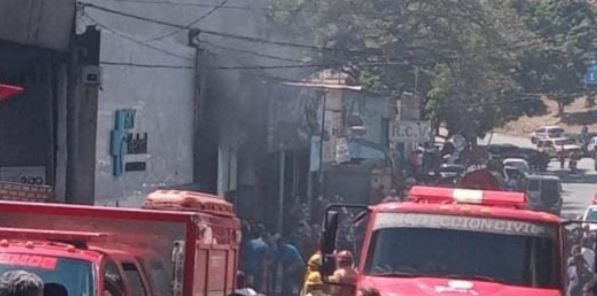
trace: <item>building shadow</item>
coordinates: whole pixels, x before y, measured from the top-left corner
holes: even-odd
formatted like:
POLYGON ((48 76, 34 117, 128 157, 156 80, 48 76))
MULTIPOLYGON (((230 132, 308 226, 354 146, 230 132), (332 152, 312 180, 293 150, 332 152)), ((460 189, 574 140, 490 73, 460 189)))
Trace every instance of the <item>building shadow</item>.
POLYGON ((597 110, 589 110, 582 112, 566 113, 562 116, 562 120, 561 121, 566 124, 573 125, 589 125, 596 124, 597 122, 597 110))

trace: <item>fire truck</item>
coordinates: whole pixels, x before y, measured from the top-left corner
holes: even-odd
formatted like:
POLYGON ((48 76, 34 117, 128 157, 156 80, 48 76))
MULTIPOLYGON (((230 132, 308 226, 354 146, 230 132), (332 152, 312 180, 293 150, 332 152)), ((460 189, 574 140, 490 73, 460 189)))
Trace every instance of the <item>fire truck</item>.
POLYGON ((12 270, 25 270, 35 273, 43 279, 46 295, 103 296, 157 296, 228 295, 234 291, 239 247, 241 236, 239 219, 235 216, 232 205, 218 197, 198 192, 177 190, 158 190, 148 196, 142 209, 55 204, 51 203, 0 201, 0 274, 12 270))
POLYGON ((320 272, 326 277, 332 274, 334 267, 334 254, 336 246, 336 234, 343 210, 350 209, 361 211, 352 222, 358 223, 367 220, 365 235, 357 263, 358 277, 356 289, 375 288, 381 296, 420 295, 565 295, 566 280, 566 259, 567 223, 557 216, 527 209, 527 199, 524 193, 473 189, 415 186, 410 190, 407 202, 386 203, 374 206, 348 205, 330 205, 326 211, 321 249, 325 261, 320 272))

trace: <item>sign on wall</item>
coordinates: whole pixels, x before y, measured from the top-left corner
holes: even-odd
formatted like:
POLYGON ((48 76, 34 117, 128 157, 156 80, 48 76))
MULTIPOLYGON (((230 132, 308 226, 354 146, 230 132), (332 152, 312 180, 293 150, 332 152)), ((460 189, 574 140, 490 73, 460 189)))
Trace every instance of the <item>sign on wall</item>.
POLYGON ((46 185, 46 168, 42 166, 20 166, 18 167, 0 167, 0 180, 3 181, 28 184, 35 185, 46 185))
POLYGON ((132 109, 122 109, 116 111, 115 126, 111 133, 111 138, 110 153, 113 159, 113 175, 116 177, 122 176, 124 172, 139 171, 146 171, 146 163, 142 161, 126 162, 126 155, 133 155, 148 154, 148 133, 144 133, 134 132, 136 110, 132 109))
POLYGON ((390 123, 389 130, 389 137, 390 141, 397 142, 423 142, 428 141, 430 137, 431 125, 429 121, 394 121, 390 123))

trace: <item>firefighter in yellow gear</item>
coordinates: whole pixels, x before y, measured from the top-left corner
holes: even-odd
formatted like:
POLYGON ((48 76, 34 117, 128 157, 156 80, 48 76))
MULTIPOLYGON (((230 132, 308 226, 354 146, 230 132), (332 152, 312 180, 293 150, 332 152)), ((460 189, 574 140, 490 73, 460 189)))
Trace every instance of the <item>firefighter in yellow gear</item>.
POLYGON ((337 264, 337 268, 334 273, 329 279, 330 282, 341 284, 345 285, 334 285, 332 288, 332 296, 350 296, 355 295, 355 290, 354 286, 356 283, 357 278, 357 274, 353 267, 353 254, 349 251, 345 250, 338 253, 336 257, 337 264))
POLYGON ((326 286, 323 282, 321 276, 319 272, 315 273, 311 273, 308 277, 305 283, 306 288, 305 292, 305 296, 332 296, 326 292, 326 286))
POLYGON ((304 283, 303 287, 301 291, 301 296, 305 296, 308 290, 309 290, 309 286, 312 281, 310 283, 309 279, 310 277, 315 278, 315 276, 319 277, 321 280, 320 268, 322 264, 323 259, 321 254, 322 253, 318 251, 310 257, 307 263, 307 268, 306 273, 304 279, 304 283))

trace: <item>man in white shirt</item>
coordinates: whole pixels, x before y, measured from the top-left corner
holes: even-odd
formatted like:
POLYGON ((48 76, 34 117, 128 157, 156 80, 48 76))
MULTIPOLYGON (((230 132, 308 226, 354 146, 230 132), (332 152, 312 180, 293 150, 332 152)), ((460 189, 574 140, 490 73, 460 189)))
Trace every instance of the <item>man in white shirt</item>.
POLYGON ((582 248, 581 249, 581 253, 585 261, 588 265, 590 270, 593 271, 595 270, 595 253, 593 249, 594 245, 594 243, 592 239, 588 237, 583 237, 581 241, 582 248))

